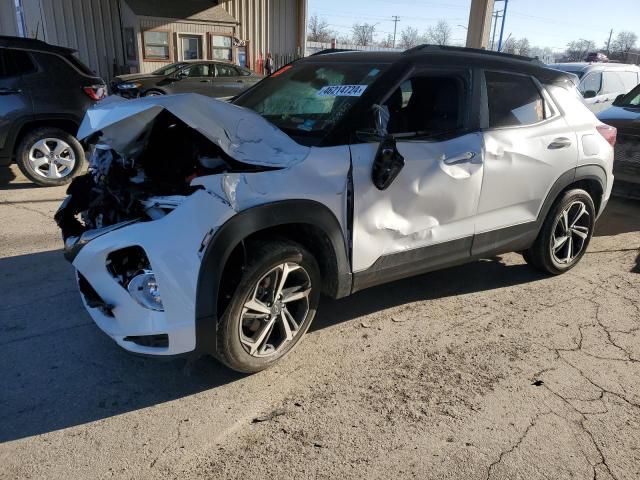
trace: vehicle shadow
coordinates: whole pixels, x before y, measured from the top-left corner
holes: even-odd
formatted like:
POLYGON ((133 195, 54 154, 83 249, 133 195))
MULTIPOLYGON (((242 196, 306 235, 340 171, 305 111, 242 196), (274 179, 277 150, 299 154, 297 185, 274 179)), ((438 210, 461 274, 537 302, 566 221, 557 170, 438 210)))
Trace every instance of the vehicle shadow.
MULTIPOLYGON (((3 360, 0 364, 0 383, 5 386, 0 392, 0 443, 87 423, 166 402, 218 387, 244 378, 206 357, 188 366, 184 360, 164 360, 135 357, 123 351, 95 326, 80 302, 72 269, 64 259, 60 250, 51 251, 0 259, 0 287, 4 301, 0 307, 0 347, 3 352, 3 360), (33 284, 41 285, 35 301, 33 284)), ((349 298, 338 300, 323 299, 313 330, 317 330, 337 323, 351 320, 361 315, 404 303, 484 290, 533 281, 544 277, 524 265, 505 265, 498 258, 421 276, 361 292, 349 298)))
POLYGON ((506 265, 500 256, 459 266, 437 271, 364 290, 349 297, 337 300, 324 299, 310 330, 317 330, 378 311, 418 301, 425 301, 518 285, 544 279, 548 276, 524 264, 506 265))
MULTIPOLYGON (((73 270, 64 259, 60 249, 0 259, 0 347, 3 353, 0 371, 0 443, 87 423, 170 401, 222 386, 244 378, 207 357, 187 367, 184 360, 163 360, 134 357, 121 350, 95 326, 82 305, 76 287, 73 270)), ((523 263, 503 262, 500 256, 371 288, 340 300, 323 299, 311 330, 316 331, 378 311, 409 303, 496 289, 542 280, 546 277, 523 263)), ((611 235, 640 230, 636 222, 639 205, 614 200, 598 228, 598 235, 611 235)))
POLYGON ((133 356, 123 351, 96 327, 82 305, 76 288, 73 270, 64 259, 60 250, 0 259, 0 292, 3 300, 0 304, 0 348, 3 352, 0 369, 0 443, 87 423, 191 395, 239 380, 244 376, 222 367, 208 356, 190 366, 182 359, 169 360, 149 359, 133 356))
POLYGON ((640 200, 626 199, 612 196, 602 216, 597 223, 594 234, 597 237, 618 235, 623 233, 636 232, 640 231, 640 200))
MULTIPOLYGON (((18 177, 14 172, 13 168, 10 166, 2 166, 0 169, 0 190, 5 190, 12 189, 17 186, 15 184, 10 184, 18 177)), ((26 188, 22 186, 23 184, 16 184, 20 187, 17 188, 26 188)))

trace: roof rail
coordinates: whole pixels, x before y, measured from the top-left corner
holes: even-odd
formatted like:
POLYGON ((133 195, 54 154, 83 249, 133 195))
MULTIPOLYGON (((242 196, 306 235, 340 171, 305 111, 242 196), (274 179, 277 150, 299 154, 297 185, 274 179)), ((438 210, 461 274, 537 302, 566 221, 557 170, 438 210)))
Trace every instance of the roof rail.
POLYGON ((538 59, 525 56, 500 52, 489 50, 473 48, 452 46, 448 46, 428 44, 422 44, 404 51, 403 54, 411 54, 421 52, 436 51, 470 53, 493 56, 523 61, 533 62, 542 64, 542 62, 538 59))
POLYGON ((43 41, 31 38, 25 38, 21 37, 0 35, 0 47, 11 48, 34 49, 62 53, 64 54, 77 52, 77 50, 70 48, 50 44, 43 41))
POLYGON ((325 49, 314 53, 310 56, 324 55, 327 54, 343 52, 353 52, 358 50, 349 49, 331 48, 327 49, 325 49))

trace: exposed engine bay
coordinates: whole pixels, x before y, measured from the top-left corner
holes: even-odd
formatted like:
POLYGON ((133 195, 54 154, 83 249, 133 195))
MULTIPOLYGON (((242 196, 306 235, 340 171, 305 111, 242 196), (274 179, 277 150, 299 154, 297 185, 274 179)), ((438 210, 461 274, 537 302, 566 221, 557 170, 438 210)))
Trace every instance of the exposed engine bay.
POLYGON ((95 132, 85 139, 91 153, 88 173, 73 180, 68 189, 68 197, 56 214, 55 219, 62 231, 63 238, 76 237, 89 230, 102 228, 130 220, 146 221, 161 218, 179 205, 186 197, 202 186, 190 186, 192 179, 202 176, 233 172, 252 172, 270 170, 277 168, 250 164, 236 161, 208 138, 167 110, 162 110, 130 145, 125 154, 119 153, 103 141, 102 131, 95 132))

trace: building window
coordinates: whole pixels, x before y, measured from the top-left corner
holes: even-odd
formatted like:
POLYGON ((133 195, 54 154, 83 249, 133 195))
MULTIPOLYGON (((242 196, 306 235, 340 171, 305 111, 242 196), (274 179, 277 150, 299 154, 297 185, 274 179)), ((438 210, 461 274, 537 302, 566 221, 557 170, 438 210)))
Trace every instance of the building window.
POLYGON ((169 31, 147 31, 143 33, 144 45, 144 58, 152 60, 170 60, 170 48, 169 31))
POLYGON ((133 28, 125 28, 124 31, 125 47, 126 55, 126 59, 135 61, 137 59, 135 41, 135 34, 133 28))
POLYGON ((217 60, 232 61, 232 38, 229 36, 215 35, 211 35, 211 45, 212 59, 217 60))
POLYGON ((180 35, 180 48, 181 60, 192 60, 199 59, 203 58, 201 54, 201 37, 194 35, 180 35))

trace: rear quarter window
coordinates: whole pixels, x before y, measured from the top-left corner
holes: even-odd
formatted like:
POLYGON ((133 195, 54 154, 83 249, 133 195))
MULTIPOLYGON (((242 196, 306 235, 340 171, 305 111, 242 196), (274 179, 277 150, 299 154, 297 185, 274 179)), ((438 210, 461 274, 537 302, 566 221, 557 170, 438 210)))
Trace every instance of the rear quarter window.
POLYGON ((524 75, 485 71, 490 128, 498 128, 529 125, 542 121, 545 117, 545 106, 543 97, 531 77, 524 75))
POLYGON ((96 73, 93 71, 74 55, 72 54, 68 54, 63 57, 72 64, 74 68, 75 68, 83 74, 89 76, 96 76, 96 73))

